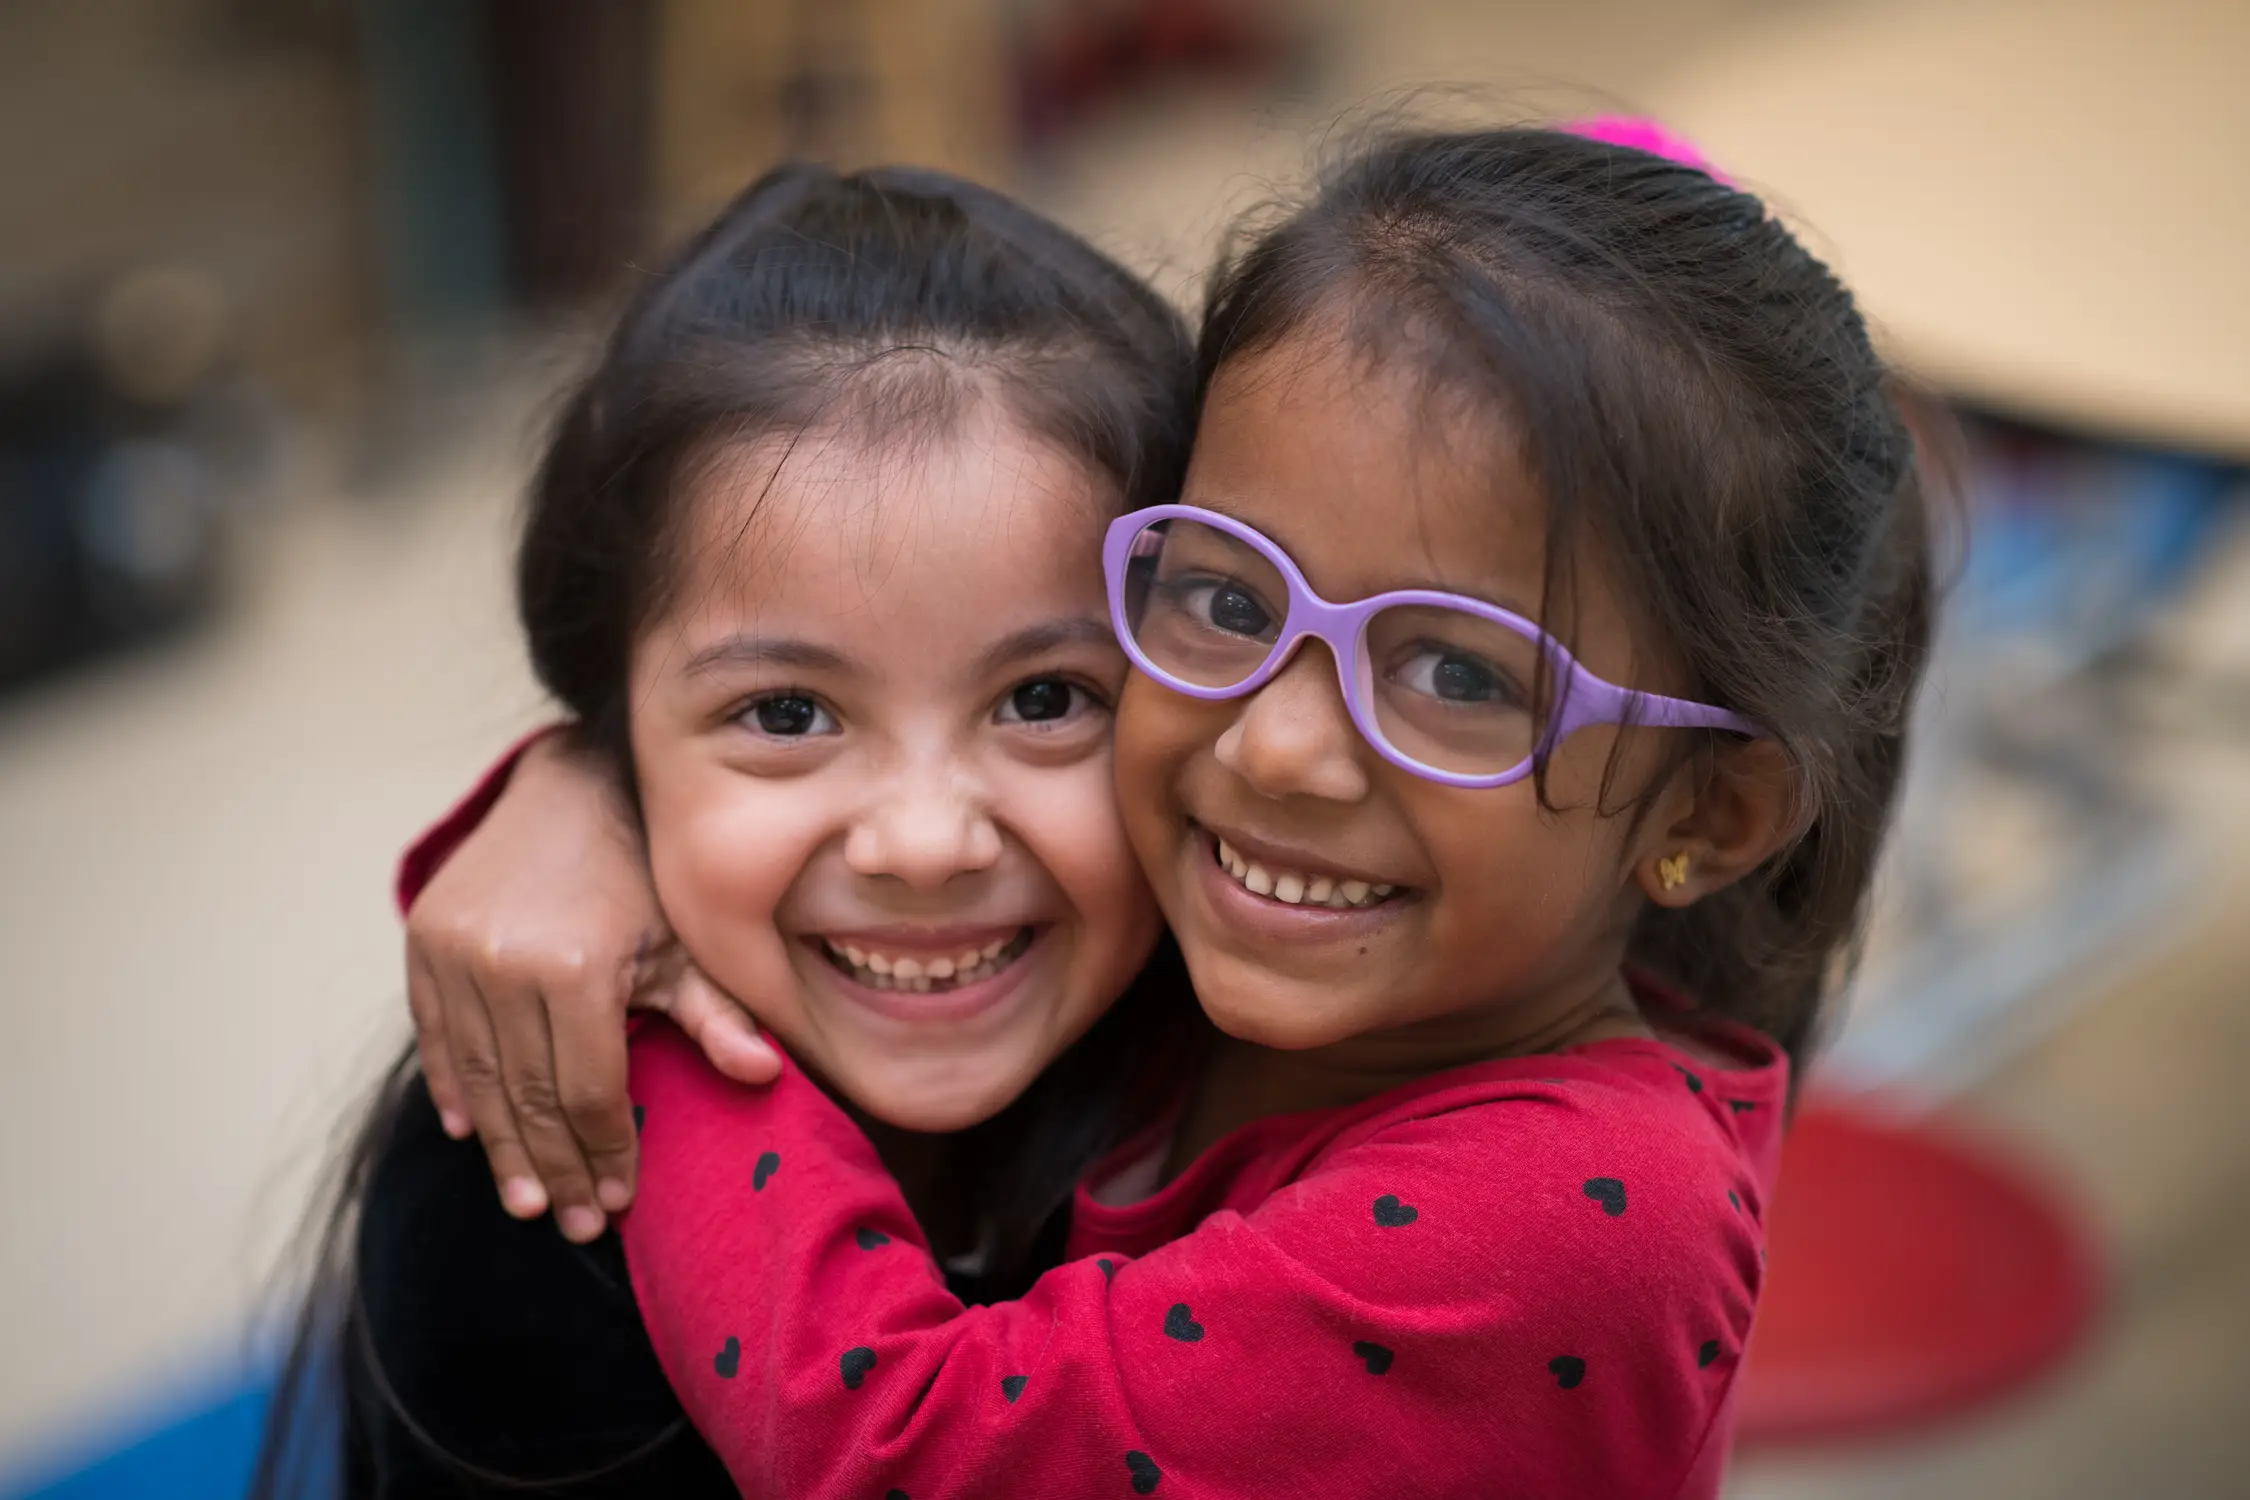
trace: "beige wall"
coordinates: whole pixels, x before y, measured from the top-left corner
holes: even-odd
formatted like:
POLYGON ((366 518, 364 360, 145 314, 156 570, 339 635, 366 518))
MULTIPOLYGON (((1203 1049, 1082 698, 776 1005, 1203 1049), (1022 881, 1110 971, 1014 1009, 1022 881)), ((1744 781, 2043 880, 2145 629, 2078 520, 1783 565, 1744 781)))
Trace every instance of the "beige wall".
POLYGON ((943 167, 986 178, 1004 177, 1008 165, 1007 114, 1003 97, 1003 27, 998 0, 665 0, 658 44, 655 181, 661 222, 672 232, 687 228, 770 163, 790 154, 809 154, 844 165, 896 160, 943 167), (845 119, 805 128, 790 121, 784 101, 793 81, 810 78, 858 103, 845 119))
POLYGON ((293 29, 249 27, 239 18, 257 8, 192 0, 13 0, 0 6, 0 303, 0 328, 38 318, 98 277, 150 260, 182 264, 216 278, 235 309, 248 356, 269 369, 297 372, 360 335, 369 313, 357 152, 357 107, 339 28, 318 23, 321 5, 268 8, 312 15, 293 29))

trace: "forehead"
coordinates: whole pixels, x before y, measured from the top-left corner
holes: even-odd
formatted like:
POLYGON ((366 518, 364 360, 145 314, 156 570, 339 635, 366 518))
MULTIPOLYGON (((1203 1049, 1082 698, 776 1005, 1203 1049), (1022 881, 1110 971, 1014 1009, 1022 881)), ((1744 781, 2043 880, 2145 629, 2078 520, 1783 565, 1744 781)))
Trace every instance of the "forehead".
POLYGON ((1339 600, 1407 586, 1433 586, 1479 595, 1518 608, 1537 602, 1548 525, 1544 497, 1499 405, 1428 377, 1406 356, 1372 354, 1343 330, 1318 325, 1270 350, 1229 363, 1216 376, 1204 410, 1187 484, 1187 500, 1237 516, 1278 542, 1298 561, 1317 590, 1339 600))
POLYGON ((987 401, 944 431, 876 441, 848 428, 735 445, 715 452, 690 473, 673 617, 741 624, 786 617, 796 629, 812 624, 868 636, 933 644, 921 636, 988 638, 1006 617, 1098 606, 1100 533, 1118 505, 1113 487, 1082 463, 1032 436, 987 401))

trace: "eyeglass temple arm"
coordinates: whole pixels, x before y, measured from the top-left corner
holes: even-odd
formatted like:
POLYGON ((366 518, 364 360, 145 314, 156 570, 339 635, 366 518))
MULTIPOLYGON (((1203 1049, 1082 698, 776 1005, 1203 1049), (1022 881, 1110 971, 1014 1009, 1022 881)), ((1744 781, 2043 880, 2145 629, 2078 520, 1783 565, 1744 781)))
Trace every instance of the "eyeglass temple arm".
POLYGON ((1640 722, 1657 727, 1708 728, 1729 731, 1755 738, 1766 737, 1763 731, 1749 720, 1735 713, 1710 705, 1649 693, 1627 693, 1626 697, 1637 699, 1641 711, 1640 722))

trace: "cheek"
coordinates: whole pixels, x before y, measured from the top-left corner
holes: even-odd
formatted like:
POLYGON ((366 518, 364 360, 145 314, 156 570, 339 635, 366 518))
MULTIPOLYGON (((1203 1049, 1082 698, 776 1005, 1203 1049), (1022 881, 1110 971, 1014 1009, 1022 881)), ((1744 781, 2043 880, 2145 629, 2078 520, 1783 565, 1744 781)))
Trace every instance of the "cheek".
POLYGON ((1115 779, 1124 806, 1131 807, 1134 801, 1126 789, 1145 786, 1153 780, 1158 765, 1164 756, 1165 732, 1163 698, 1168 697, 1138 673, 1130 674, 1119 698, 1114 728, 1113 749, 1115 779))
POLYGON ((778 857, 771 819, 760 815, 765 798, 724 795, 671 804, 663 817, 651 812, 648 837, 652 867, 659 872, 660 894, 684 896, 697 905, 735 911, 746 917, 770 918, 788 884, 787 862, 778 857))
POLYGON ((1604 819, 1605 837, 1615 842, 1615 829, 1630 821, 1629 804, 1663 770, 1667 730, 1639 730, 1621 742, 1618 728, 1598 725, 1578 732, 1557 748, 1550 760, 1546 776, 1547 796, 1557 807, 1571 811, 1605 809, 1626 815, 1604 819))
POLYGON ((1556 788, 1557 811, 1543 809, 1532 786, 1524 782, 1493 796, 1473 792, 1431 801, 1442 804, 1417 808, 1413 818, 1440 878, 1441 947, 1458 943, 1488 955, 1512 951, 1534 967, 1593 927, 1608 924, 1621 878, 1620 833, 1627 820, 1596 816, 1589 793, 1583 801, 1556 788))
POLYGON ((1012 819, 1029 852, 1054 880, 1080 923, 1082 961, 1092 967, 1086 978, 1102 1003, 1113 997, 1145 959, 1161 925, 1154 901, 1133 853, 1115 789, 1111 761, 1105 758, 1041 777, 1035 786, 1025 786, 1020 815, 1012 819))
POLYGON ((1117 797, 1135 847, 1152 872, 1161 872, 1177 807, 1177 777, 1198 752, 1214 744, 1232 715, 1232 703, 1205 704, 1166 690, 1136 673, 1129 677, 1118 708, 1115 744, 1117 797))
POLYGON ((802 862, 789 824, 803 811, 773 789, 714 765, 661 755, 640 765, 640 786, 652 879, 666 916, 696 962, 723 986, 739 994, 772 991, 771 965, 782 956, 773 920, 802 862))

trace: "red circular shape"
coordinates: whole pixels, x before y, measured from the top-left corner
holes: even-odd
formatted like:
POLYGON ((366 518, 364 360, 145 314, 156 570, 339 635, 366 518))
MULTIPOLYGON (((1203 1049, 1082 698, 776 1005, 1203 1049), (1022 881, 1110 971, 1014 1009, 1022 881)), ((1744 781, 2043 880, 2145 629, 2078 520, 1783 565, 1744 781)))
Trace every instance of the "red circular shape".
POLYGON ((2093 1258, 2072 1216, 2025 1170, 1937 1123, 1890 1121, 1871 1110, 1815 1100, 1799 1109, 1783 1147, 1781 1175, 1767 1223, 1769 1264, 1740 1393, 1738 1436, 1745 1443, 1807 1443, 1897 1431, 1957 1416, 2024 1386, 2069 1352, 2088 1323, 2097 1298, 2093 1258))

